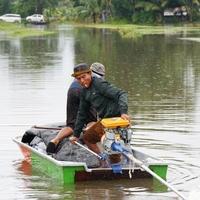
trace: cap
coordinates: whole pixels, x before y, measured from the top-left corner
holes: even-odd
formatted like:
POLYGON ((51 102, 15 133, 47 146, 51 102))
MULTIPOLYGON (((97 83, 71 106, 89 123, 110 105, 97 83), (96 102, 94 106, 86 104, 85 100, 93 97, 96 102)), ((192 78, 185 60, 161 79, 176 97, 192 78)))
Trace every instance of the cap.
POLYGON ((97 74, 101 76, 105 76, 105 66, 103 64, 97 62, 93 63, 90 67, 90 68, 92 71, 92 72, 97 74))
POLYGON ((90 72, 91 70, 88 64, 84 63, 81 63, 79 64, 74 67, 74 71, 72 75, 74 77, 75 77, 84 73, 90 72))

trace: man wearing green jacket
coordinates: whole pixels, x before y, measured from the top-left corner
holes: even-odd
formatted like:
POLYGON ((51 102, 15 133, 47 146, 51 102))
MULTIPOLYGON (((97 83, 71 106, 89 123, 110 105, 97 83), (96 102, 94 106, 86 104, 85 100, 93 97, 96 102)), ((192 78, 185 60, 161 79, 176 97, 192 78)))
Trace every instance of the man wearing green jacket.
MULTIPOLYGON (((104 118, 115 117, 120 117, 130 121, 130 116, 129 118, 128 112, 127 93, 104 80, 98 78, 92 77, 90 68, 87 64, 81 63, 74 68, 74 73, 71 75, 76 78, 83 87, 80 98, 80 102, 79 109, 76 121, 74 130, 73 135, 70 139, 72 143, 73 143, 79 139, 81 133, 87 118, 86 114, 91 106, 95 108, 100 119, 104 118)), ((99 122, 92 125, 92 131, 86 131, 84 135, 83 134, 83 139, 86 144, 90 149, 98 154, 101 153, 96 143, 100 141, 101 137, 104 134, 102 126, 101 128, 99 122)))

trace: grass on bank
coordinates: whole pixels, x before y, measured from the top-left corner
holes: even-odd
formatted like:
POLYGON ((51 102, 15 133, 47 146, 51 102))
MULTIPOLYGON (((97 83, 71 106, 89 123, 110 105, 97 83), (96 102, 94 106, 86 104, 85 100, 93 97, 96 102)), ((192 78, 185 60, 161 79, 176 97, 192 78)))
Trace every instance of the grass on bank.
MULTIPOLYGON (((193 32, 195 32, 200 31, 200 24, 194 24, 172 25, 162 25, 164 26, 158 25, 160 26, 154 25, 145 25, 123 24, 79 24, 75 23, 77 24, 72 24, 76 27, 96 28, 101 29, 108 29, 118 31, 123 38, 136 38, 144 36, 142 35, 159 34, 175 34, 188 31, 193 32)), ((5 32, 12 36, 24 37, 33 36, 38 36, 51 34, 55 33, 55 32, 32 28, 25 27, 25 25, 23 24, 16 24, 10 23, 0 22, 0 32, 5 32)))
POLYGON ((12 23, 0 22, 0 32, 8 33, 11 36, 23 37, 36 36, 46 35, 53 34, 54 32, 38 29, 25 27, 24 24, 18 24, 12 23))
POLYGON ((136 38, 144 36, 142 35, 159 34, 175 34, 187 31, 195 32, 200 31, 200 24, 195 24, 173 25, 166 25, 160 26, 162 25, 157 26, 147 25, 143 25, 125 24, 77 24, 74 26, 85 27, 96 28, 103 29, 101 28, 115 30, 119 31, 120 35, 124 38, 136 38))

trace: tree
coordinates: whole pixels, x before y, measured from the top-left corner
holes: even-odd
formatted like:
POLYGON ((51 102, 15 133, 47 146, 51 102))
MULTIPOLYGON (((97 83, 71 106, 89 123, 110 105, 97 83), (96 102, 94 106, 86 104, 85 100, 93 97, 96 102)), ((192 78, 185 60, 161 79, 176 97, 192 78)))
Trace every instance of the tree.
POLYGON ((98 15, 99 17, 100 11, 100 7, 97 0, 90 0, 84 1, 86 0, 80 0, 82 10, 80 10, 80 15, 81 13, 86 15, 84 16, 87 17, 91 17, 94 23, 96 23, 97 19, 98 15))
POLYGON ((9 13, 11 9, 11 4, 12 0, 0 0, 0 13, 1 15, 7 13, 9 13))
POLYGON ((133 4, 134 6, 133 2, 135 1, 129 0, 123 0, 123 2, 120 0, 113 0, 112 3, 114 12, 113 10, 113 14, 115 18, 131 21, 133 14, 133 8, 134 10, 133 4))
POLYGON ((54 7, 58 5, 58 1, 52 0, 15 0, 13 3, 13 10, 18 13, 22 15, 24 17, 28 15, 36 13, 41 14, 42 14, 45 8, 50 7, 54 7))
POLYGON ((192 21, 197 18, 199 14, 199 9, 198 11, 200 4, 200 0, 185 0, 183 1, 186 7, 187 11, 188 12, 190 21, 192 21))
POLYGON ((100 0, 99 5, 100 5, 100 9, 101 21, 104 22, 108 19, 107 18, 112 16, 112 9, 113 5, 112 4, 112 0, 100 0))
POLYGON ((138 7, 136 8, 143 7, 144 10, 148 12, 148 11, 152 11, 161 21, 162 19, 163 13, 165 8, 166 8, 168 4, 168 0, 162 0, 158 1, 156 0, 153 0, 149 1, 142 1, 138 2, 136 6, 138 7))
POLYGON ((141 22, 145 23, 150 22, 150 23, 163 21, 163 13, 166 8, 186 7, 187 11, 190 21, 196 20, 200 15, 199 10, 200 4, 200 0, 122 0, 58 0, 0 0, 0 14, 9 13, 9 12, 18 13, 23 17, 36 13, 40 14, 45 12, 49 17, 56 16, 55 18, 65 20, 89 20, 96 23, 100 17, 102 22, 106 21, 108 17, 110 17, 131 22, 141 22))

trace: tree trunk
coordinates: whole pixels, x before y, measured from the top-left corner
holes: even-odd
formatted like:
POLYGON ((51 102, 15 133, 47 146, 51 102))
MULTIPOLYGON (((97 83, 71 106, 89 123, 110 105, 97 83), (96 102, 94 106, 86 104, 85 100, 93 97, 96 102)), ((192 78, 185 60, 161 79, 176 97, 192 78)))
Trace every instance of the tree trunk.
POLYGON ((37 2, 36 9, 38 14, 42 14, 43 13, 44 1, 42 0, 37 0, 37 2))
POLYGON ((96 13, 93 13, 93 15, 92 13, 93 23, 96 23, 96 13))

